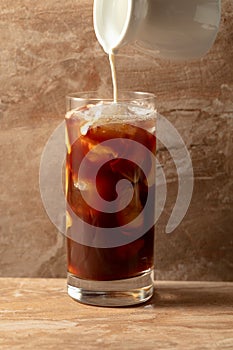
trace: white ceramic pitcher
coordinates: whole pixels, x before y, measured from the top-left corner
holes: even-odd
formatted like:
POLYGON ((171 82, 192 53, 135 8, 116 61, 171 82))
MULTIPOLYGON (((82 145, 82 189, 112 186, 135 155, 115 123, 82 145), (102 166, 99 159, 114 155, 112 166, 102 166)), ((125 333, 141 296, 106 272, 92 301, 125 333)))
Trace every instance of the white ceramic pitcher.
POLYGON ((172 59, 190 59, 203 56, 211 47, 215 39, 219 27, 221 12, 221 0, 94 0, 94 27, 97 38, 99 42, 107 53, 115 52, 123 46, 130 43, 134 43, 145 52, 149 52, 156 56, 172 59))

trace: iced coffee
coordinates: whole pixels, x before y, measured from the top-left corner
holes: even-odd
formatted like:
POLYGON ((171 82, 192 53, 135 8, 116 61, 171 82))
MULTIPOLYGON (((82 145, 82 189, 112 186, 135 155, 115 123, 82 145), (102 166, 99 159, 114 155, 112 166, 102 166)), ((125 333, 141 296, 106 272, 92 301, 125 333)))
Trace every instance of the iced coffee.
MULTIPOLYGON (((152 283, 143 283, 151 277, 154 266, 154 237, 155 157, 156 143, 155 126, 156 114, 152 103, 149 98, 146 106, 141 102, 142 96, 136 95, 135 100, 123 100, 117 103, 109 101, 78 101, 76 108, 71 108, 66 115, 66 145, 67 149, 66 166, 67 231, 68 274, 70 278, 71 289, 88 294, 97 292, 102 294, 103 298, 109 298, 109 291, 120 293, 127 293, 127 280, 130 286, 128 291, 149 288, 151 294, 152 283), (113 290, 114 283, 118 283, 118 290, 113 290), (120 182, 124 185, 119 191, 120 182), (92 283, 93 291, 87 281, 92 283), (84 240, 91 235, 90 241, 84 240), (148 206, 149 195, 151 200, 148 206), (110 241, 113 234, 114 240, 110 241)), ((120 306, 131 302, 124 302, 123 297, 120 306)), ((152 101, 153 95, 148 94, 152 101)))

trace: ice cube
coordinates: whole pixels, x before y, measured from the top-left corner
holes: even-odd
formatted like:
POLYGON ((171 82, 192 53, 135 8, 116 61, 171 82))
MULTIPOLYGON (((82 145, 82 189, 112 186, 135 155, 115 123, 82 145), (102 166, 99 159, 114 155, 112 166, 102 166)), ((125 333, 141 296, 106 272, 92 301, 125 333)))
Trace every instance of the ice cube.
POLYGON ((72 225, 72 219, 68 211, 66 211, 66 229, 70 228, 72 225))
POLYGON ((127 114, 135 116, 147 118, 155 113, 154 109, 152 108, 147 107, 134 104, 128 104, 128 109, 127 107, 128 112, 127 114))
POLYGON ((117 198, 116 187, 116 183, 115 179, 113 179, 107 176, 101 176, 96 179, 90 179, 77 177, 73 178, 75 188, 80 191, 80 195, 82 196, 82 200, 84 200, 86 204, 95 209, 102 212, 106 212, 105 209, 108 205, 109 201, 113 201, 117 198))
POLYGON ((80 129, 82 135, 86 135, 88 131, 92 126, 96 124, 99 119, 101 118, 106 120, 108 118, 113 116, 120 115, 123 113, 125 114, 127 110, 126 107, 123 107, 120 105, 112 103, 103 103, 102 101, 95 105, 87 105, 85 109, 80 110, 73 112, 74 116, 76 112, 78 116, 83 118, 86 122, 82 125, 80 129))
POLYGON ((86 135, 89 129, 92 124, 92 122, 87 122, 81 126, 80 129, 81 135, 86 135))
POLYGON ((73 177, 74 185, 75 188, 80 191, 79 203, 82 203, 83 208, 84 206, 84 202, 86 206, 92 207, 96 209, 101 210, 100 204, 98 200, 95 195, 96 191, 95 182, 87 179, 81 179, 77 177, 73 177))
POLYGON ((80 180, 79 182, 77 176, 73 176, 74 186, 76 188, 80 190, 81 191, 86 191, 88 188, 88 183, 84 181, 80 180))
MULTIPOLYGON (((151 155, 151 160, 150 167, 148 169, 144 183, 148 185, 150 187, 154 185, 155 183, 155 159, 153 155, 151 155)), ((149 162, 148 163, 149 165, 149 162)))
POLYGON ((101 163, 103 164, 109 160, 113 159, 118 157, 118 153, 110 147, 99 144, 92 148, 90 153, 88 153, 87 157, 89 161, 97 163, 101 163))
POLYGON ((65 116, 66 119, 71 119, 72 116, 73 118, 75 111, 76 110, 71 110, 67 112, 65 116))
POLYGON ((98 121, 100 117, 100 113, 95 113, 97 114, 92 114, 88 116, 88 119, 85 120, 88 120, 89 119, 89 121, 85 122, 80 125, 80 131, 81 135, 85 136, 88 132, 89 129, 98 121))
POLYGON ((128 103, 113 103, 115 102, 105 103, 101 102, 95 105, 88 105, 86 109, 84 110, 80 110, 78 111, 79 115, 83 117, 89 123, 84 123, 84 124, 81 131, 82 135, 86 135, 91 126, 95 125, 98 120, 100 119, 104 122, 109 121, 113 121, 122 120, 122 116, 124 119, 128 119, 129 116, 131 116, 128 109, 128 103))
POLYGON ((70 154, 71 152, 71 146, 69 137, 67 127, 66 125, 65 130, 65 142, 67 149, 67 153, 70 154))
POLYGON ((142 175, 142 171, 141 170, 137 165, 132 162, 127 161, 129 160, 123 159, 116 159, 111 162, 110 166, 113 172, 121 175, 133 183, 137 183, 142 175))
MULTIPOLYGON (((139 191, 139 186, 135 184, 134 189, 134 194, 132 199, 130 203, 127 207, 117 214, 117 216, 118 222, 120 226, 127 225, 129 230, 136 228, 138 228, 142 226, 144 221, 142 215, 140 215, 141 212, 143 208, 140 200, 139 191)), ((126 189, 123 196, 120 199, 120 204, 124 203, 128 203, 129 199, 129 195, 130 196, 132 192, 131 192, 128 187, 128 190, 126 189)))

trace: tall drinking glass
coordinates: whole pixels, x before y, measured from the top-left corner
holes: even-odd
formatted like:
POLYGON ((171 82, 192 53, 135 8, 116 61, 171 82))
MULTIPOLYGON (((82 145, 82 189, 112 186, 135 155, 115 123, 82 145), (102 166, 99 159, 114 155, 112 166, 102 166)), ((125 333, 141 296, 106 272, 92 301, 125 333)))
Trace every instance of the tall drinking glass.
POLYGON ((96 92, 90 92, 67 96, 66 131, 66 145, 67 149, 66 168, 66 198, 67 202, 66 225, 66 232, 68 263, 68 293, 72 298, 87 304, 106 306, 123 306, 141 303, 149 299, 153 294, 154 244, 155 188, 156 113, 154 95, 150 93, 132 92, 119 92, 119 102, 115 103, 110 99, 99 99, 96 92))

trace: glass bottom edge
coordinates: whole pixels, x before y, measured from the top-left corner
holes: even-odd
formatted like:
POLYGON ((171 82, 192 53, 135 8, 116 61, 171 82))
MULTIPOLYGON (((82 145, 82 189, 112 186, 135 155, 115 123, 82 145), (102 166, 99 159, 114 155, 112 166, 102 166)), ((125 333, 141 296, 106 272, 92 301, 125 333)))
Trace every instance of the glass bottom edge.
POLYGON ((153 270, 149 270, 138 276, 126 279, 109 281, 97 281, 81 279, 72 274, 68 273, 67 280, 67 287, 68 295, 75 300, 85 304, 106 307, 119 307, 135 305, 143 303, 150 299, 153 296, 154 288, 153 270))

